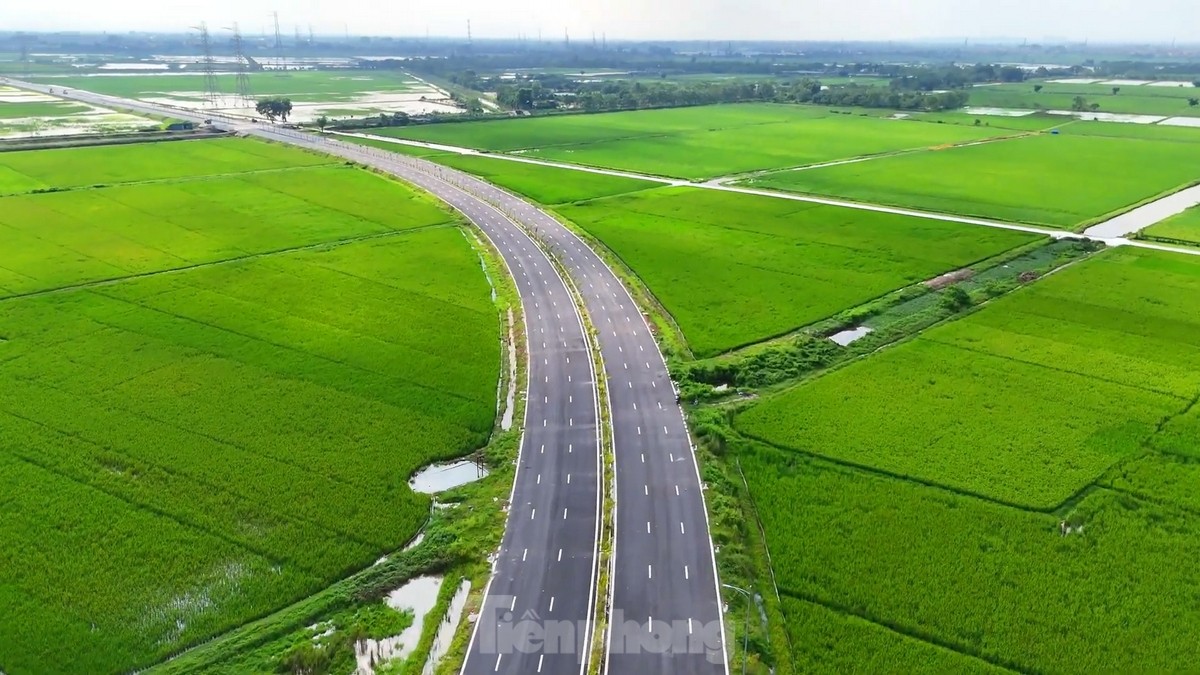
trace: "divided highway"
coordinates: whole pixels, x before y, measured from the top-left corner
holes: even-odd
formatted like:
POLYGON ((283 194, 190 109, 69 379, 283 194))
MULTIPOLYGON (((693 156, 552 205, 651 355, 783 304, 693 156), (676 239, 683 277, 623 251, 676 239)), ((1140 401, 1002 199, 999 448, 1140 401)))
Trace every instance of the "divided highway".
MULTIPOLYGON (((469 218, 488 237, 504 258, 521 296, 528 346, 528 382, 524 432, 505 534, 463 669, 463 673, 584 673, 587 669, 596 608, 601 487, 598 399, 591 349, 580 310, 589 314, 605 366, 615 452, 616 526, 604 668, 610 673, 714 674, 728 672, 718 584, 700 476, 683 415, 652 332, 622 283, 590 247, 552 217, 524 200, 475 177, 422 160, 239 119, 213 118, 223 128, 330 153, 382 170, 427 190, 469 218), (547 251, 567 270, 586 307, 578 308, 547 251)), ((66 96, 91 103, 198 121, 210 116, 73 90, 66 96)), ((19 82, 18 86, 46 92, 49 86, 19 82)))
POLYGON ((455 183, 495 205, 536 234, 570 274, 583 299, 597 333, 606 373, 615 447, 616 521, 611 607, 613 620, 607 640, 606 671, 612 675, 631 673, 695 674, 728 672, 715 561, 699 473, 683 414, 653 333, 625 287, 607 265, 585 242, 547 213, 485 181, 459 174, 455 183))

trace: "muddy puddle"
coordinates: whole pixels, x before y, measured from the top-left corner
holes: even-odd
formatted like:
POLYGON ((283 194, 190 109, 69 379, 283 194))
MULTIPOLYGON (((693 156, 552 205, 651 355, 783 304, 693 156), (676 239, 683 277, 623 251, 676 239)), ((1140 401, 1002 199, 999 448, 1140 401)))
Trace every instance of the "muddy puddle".
MULTIPOLYGON (((369 639, 359 640, 355 645, 356 668, 355 675, 373 675, 377 666, 389 661, 407 658, 416 647, 427 621, 431 620, 430 614, 436 605, 443 578, 436 576, 422 576, 414 579, 388 594, 386 601, 389 606, 399 611, 411 612, 414 618, 411 626, 398 635, 377 640, 369 639)), ((464 579, 460 583, 438 628, 422 672, 431 675, 451 642, 466 604, 470 589, 470 582, 464 579)))
POLYGON ((388 594, 385 600, 392 609, 411 612, 414 618, 411 626, 398 635, 377 640, 369 639, 360 640, 355 643, 356 675, 372 675, 376 666, 390 660, 406 658, 416 646, 419 640, 426 617, 435 606, 442 578, 434 576, 423 576, 415 578, 388 594))
POLYGON ((431 465, 421 470, 410 479, 409 484, 410 488, 417 492, 428 494, 434 494, 478 480, 488 475, 487 469, 482 465, 470 460, 461 460, 456 462, 431 465))
POLYGON ((860 326, 855 328, 841 331, 829 337, 830 340, 843 347, 863 338, 873 332, 872 328, 864 326, 860 326))
POLYGON ((451 643, 466 605, 470 589, 470 580, 463 579, 450 603, 447 613, 443 618, 430 649, 429 655, 422 671, 423 675, 433 675, 435 669, 451 643))

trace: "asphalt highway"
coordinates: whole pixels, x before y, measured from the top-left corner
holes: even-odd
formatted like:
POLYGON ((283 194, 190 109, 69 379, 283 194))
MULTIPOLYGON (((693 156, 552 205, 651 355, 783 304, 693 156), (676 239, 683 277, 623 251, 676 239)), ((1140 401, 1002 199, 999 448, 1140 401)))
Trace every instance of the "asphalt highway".
POLYGON ((650 327, 621 281, 588 245, 546 212, 491 184, 468 175, 458 175, 455 181, 525 225, 566 269, 579 290, 597 334, 604 363, 614 436, 616 485, 616 525, 611 610, 617 620, 607 638, 607 672, 611 674, 638 673, 688 674, 728 672, 714 552, 709 532, 701 480, 685 421, 664 361, 650 327))
MULTIPOLYGON (((614 675, 653 673, 686 675, 728 672, 717 577, 700 476, 682 412, 652 331, 620 280, 586 243, 548 214, 523 199, 469 175, 427 161, 292 130, 72 90, 65 96, 93 104, 198 121, 210 119, 219 127, 333 154, 382 170, 427 190, 469 218, 500 252, 520 292, 528 346, 528 380, 524 430, 505 534, 462 672, 467 673, 583 673, 588 668, 588 639, 594 628, 600 517, 599 405, 590 343, 586 336, 581 310, 591 318, 604 365, 615 451, 616 522, 611 591, 607 599, 612 620, 606 636, 605 670, 614 675), (578 308, 550 256, 567 272, 584 303, 578 308)), ((48 86, 21 82, 18 86, 47 92, 48 86)))

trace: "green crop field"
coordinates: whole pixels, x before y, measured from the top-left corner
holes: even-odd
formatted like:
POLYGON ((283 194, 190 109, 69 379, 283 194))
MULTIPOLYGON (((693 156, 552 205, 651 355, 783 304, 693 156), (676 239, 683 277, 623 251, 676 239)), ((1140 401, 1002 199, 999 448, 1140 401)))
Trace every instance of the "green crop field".
POLYGON ((916 339, 762 402, 737 418, 738 429, 770 444, 1030 508, 1053 510, 1118 462, 1136 455, 1162 422, 1187 410, 1200 392, 1200 259, 1156 252, 1119 250, 1047 278, 964 319, 928 331, 916 339))
POLYGON ((882 670, 960 672, 985 670, 979 659, 1022 672, 1184 672, 1200 657, 1200 645, 1189 637, 1200 614, 1194 599, 1200 575, 1188 562, 1200 554, 1200 527, 1195 512, 1103 489, 1090 493, 1065 516, 1025 511, 895 479, 762 450, 740 458, 766 535, 789 629, 797 672, 858 670, 853 666, 889 658, 882 670), (836 610, 842 621, 813 619, 812 603, 836 610), (961 652, 962 656, 953 660, 930 642, 961 652), (851 652, 829 667, 839 648, 851 652), (1066 519, 1072 532, 1063 537, 1059 523, 1066 519), (832 631, 838 637, 853 632, 827 647, 832 631))
POLYGON ((978 126, 999 130, 1006 130, 1010 133, 1040 131, 1068 124, 1076 120, 1072 117, 1044 114, 1036 114, 1017 116, 971 114, 965 112, 926 112, 911 114, 909 119, 920 122, 975 126, 978 120, 978 126))
POLYGON ((929 674, 960 673, 974 675, 998 675, 1006 671, 979 659, 902 634, 859 617, 838 612, 820 604, 784 594, 781 598, 782 609, 787 621, 787 631, 793 652, 792 657, 800 672, 813 674, 824 673, 839 675, 846 673, 924 673, 929 674))
POLYGON ((817 169, 781 172, 750 180, 748 184, 798 192, 836 196, 861 201, 1070 229, 1200 180, 1200 156, 1193 144, 1141 139, 1041 135, 933 152, 923 152, 817 169))
POLYGON ((819 205, 791 200, 691 188, 663 188, 560 207, 560 212, 614 251, 644 282, 676 320, 696 356, 708 356, 786 332, 901 287, 970 264, 1033 240, 1035 236, 1017 232, 819 205))
MULTIPOLYGON (((5 243, 0 258, 9 297, 0 299, 0 482, 0 509, 1 614, 22 620, 0 622, 0 669, 9 672, 128 672, 297 600, 400 547, 417 532, 429 512, 429 499, 408 490, 408 476, 427 462, 459 456, 485 443, 493 426, 500 359, 499 323, 478 256, 444 210, 399 184, 350 168, 313 167, 220 176, 203 176, 204 155, 182 156, 173 181, 0 198, 5 243), (112 282, 36 292, 116 276, 112 282)), ((260 145, 281 164, 304 164, 310 154, 260 145)), ((213 141, 167 144, 178 151, 213 141)), ((259 155, 248 152, 243 169, 252 170, 259 155)), ((106 167, 102 152, 90 160, 106 167)))
POLYGON ((1189 209, 1182 213, 1155 224, 1144 230, 1142 234, 1149 238, 1161 239, 1176 242, 1200 245, 1200 205, 1189 209))
POLYGON ((430 158, 438 163, 476 175, 498 185, 527 196, 541 204, 554 205, 628 193, 659 187, 662 183, 545 166, 485 157, 451 154, 445 154, 430 158))
POLYGON ((810 164, 898 150, 949 145, 1011 133, 1007 130, 919 123, 852 114, 840 114, 818 107, 761 104, 741 104, 584 115, 574 115, 394 128, 380 132, 391 136, 499 152, 519 152, 522 156, 691 179, 810 164))
MULTIPOLYGON (((24 118, 61 117, 92 110, 90 106, 62 101, 62 102, 49 101, 27 102, 13 102, 0 99, 0 120, 8 120, 24 118)), ((1 125, 7 122, 0 122, 1 125)))
POLYGON ((977 106, 1024 109, 1071 110, 1075 96, 1082 96, 1090 103, 1100 104, 1099 112, 1164 116, 1200 116, 1200 107, 1192 107, 1187 99, 1200 96, 1200 90, 1193 87, 1164 87, 1141 85, 1122 85, 1118 94, 1111 93, 1114 85, 1041 82, 1027 82, 1018 84, 1004 84, 973 87, 970 91, 970 105, 977 106), (1035 84, 1044 88, 1039 92, 1034 91, 1035 84))
POLYGON ((398 191, 387 180, 346 167, 316 167, 272 172, 234 174, 193 180, 116 186, 102 189, 5 197, 0 215, 0 229, 7 245, 0 263, 0 296, 24 294, 50 288, 190 266, 351 237, 361 237, 445 222, 445 213, 424 199, 398 191), (341 198, 350 192, 357 196, 353 201, 341 198))
POLYGON ((1200 128, 1196 127, 1175 126, 1159 124, 1137 124, 1114 122, 1088 121, 1078 120, 1060 126, 1060 133, 1070 135, 1119 137, 1194 143, 1200 142, 1200 128))
POLYGON ((198 177, 334 163, 331 158, 242 139, 229 138, 199 141, 180 141, 168 143, 103 146, 0 153, 0 195, 40 190, 82 187, 95 185, 198 177))
MULTIPOLYGON (((289 96, 299 100, 314 102, 344 102, 353 100, 365 92, 388 91, 402 91, 411 87, 415 80, 401 72, 393 71, 290 71, 284 74, 266 72, 249 75, 255 96, 289 96)), ((140 99, 167 96, 178 98, 189 93, 195 99, 202 100, 206 91, 203 75, 137 75, 70 76, 44 76, 31 79, 51 86, 85 90, 119 97, 140 99)), ((217 75, 218 90, 224 92, 237 92, 236 76, 232 74, 217 75)))

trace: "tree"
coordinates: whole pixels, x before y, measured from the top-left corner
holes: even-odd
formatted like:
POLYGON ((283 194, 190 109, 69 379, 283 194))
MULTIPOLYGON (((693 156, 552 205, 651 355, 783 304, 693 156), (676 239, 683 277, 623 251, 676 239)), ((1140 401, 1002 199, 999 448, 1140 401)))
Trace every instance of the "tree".
POLYGON ((1114 96, 1116 95, 1120 92, 1121 88, 1119 86, 1116 86, 1112 87, 1112 93, 1114 96))
POLYGON ((1091 103, 1089 107, 1089 109, 1093 112, 1099 111, 1101 107, 1099 103, 1091 103))
POLYGON ((261 99, 256 103, 255 110, 261 115, 267 117, 269 121, 273 122, 277 119, 282 119, 285 123, 292 111, 292 102, 287 98, 274 97, 274 98, 261 99))
POLYGON ((1192 84, 1193 84, 1194 87, 1200 88, 1200 80, 1194 80, 1192 84))
POLYGON ((1071 109, 1073 111, 1082 112, 1087 110, 1089 106, 1087 100, 1082 96, 1075 96, 1073 99, 1071 109))
POLYGON ((1039 93, 1043 90, 1044 86, 1044 85, 1040 84, 1036 84, 1033 88, 1035 92, 1035 93, 1039 93))
POLYGON ((965 290, 958 286, 950 286, 941 293, 940 303, 942 307, 948 310, 956 312, 969 307, 972 303, 970 296, 965 290))
POLYGON ((1200 98, 1193 97, 1188 99, 1189 106, 1194 107, 1200 105, 1200 98))
POLYGON ((324 115, 320 115, 315 121, 320 130, 323 132, 329 124, 330 121, 328 117, 324 115))
POLYGON ((275 114, 274 109, 268 99, 263 99, 256 102, 255 109, 258 114, 266 117, 269 121, 274 122, 276 117, 275 114))
POLYGON ((406 112, 401 111, 393 113, 392 117, 392 125, 397 126, 407 126, 410 122, 410 117, 406 112))

